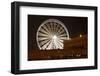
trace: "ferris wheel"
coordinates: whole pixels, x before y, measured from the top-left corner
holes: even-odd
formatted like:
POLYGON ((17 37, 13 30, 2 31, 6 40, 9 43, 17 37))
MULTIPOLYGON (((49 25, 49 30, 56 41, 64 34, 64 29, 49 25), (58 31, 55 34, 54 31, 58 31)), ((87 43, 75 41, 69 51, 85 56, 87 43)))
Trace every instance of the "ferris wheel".
POLYGON ((64 40, 69 40, 69 34, 67 29, 64 24, 60 21, 56 19, 48 19, 42 23, 39 27, 37 31, 37 37, 36 35, 37 44, 40 50, 44 50, 59 49, 64 49, 64 43, 63 45, 64 40))

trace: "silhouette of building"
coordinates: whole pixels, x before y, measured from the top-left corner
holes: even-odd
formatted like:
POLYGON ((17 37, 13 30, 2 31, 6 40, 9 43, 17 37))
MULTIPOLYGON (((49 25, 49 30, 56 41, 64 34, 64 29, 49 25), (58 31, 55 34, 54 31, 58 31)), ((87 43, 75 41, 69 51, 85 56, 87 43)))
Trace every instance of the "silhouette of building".
POLYGON ((33 51, 29 51, 28 54, 28 60, 46 60, 61 59, 74 59, 83 58, 87 58, 88 56, 88 52, 87 48, 88 50, 87 45, 87 35, 82 35, 74 38, 72 38, 69 40, 64 41, 64 49, 60 49, 48 50, 43 50, 33 49, 33 51))

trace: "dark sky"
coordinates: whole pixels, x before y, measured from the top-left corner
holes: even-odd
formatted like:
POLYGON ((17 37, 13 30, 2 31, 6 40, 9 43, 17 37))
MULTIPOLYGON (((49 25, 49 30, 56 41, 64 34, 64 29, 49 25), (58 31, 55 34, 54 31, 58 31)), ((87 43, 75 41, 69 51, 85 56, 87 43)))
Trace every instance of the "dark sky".
POLYGON ((37 49, 38 47, 37 46, 36 37, 36 33, 38 28, 41 24, 43 22, 48 19, 57 19, 65 24, 65 25, 69 32, 69 35, 72 39, 72 37, 79 36, 79 34, 87 34, 87 23, 88 25, 87 21, 88 23, 88 18, 86 17, 78 17, 64 16, 50 16, 36 15, 28 15, 28 50, 37 49))

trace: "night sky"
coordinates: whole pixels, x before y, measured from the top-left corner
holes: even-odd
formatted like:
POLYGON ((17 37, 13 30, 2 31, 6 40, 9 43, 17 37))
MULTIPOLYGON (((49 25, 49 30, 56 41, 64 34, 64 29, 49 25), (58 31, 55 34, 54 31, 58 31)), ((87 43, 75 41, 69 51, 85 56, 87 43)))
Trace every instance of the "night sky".
POLYGON ((64 23, 69 32, 69 36, 72 38, 80 35, 81 34, 87 34, 87 30, 88 18, 86 17, 78 17, 64 16, 50 16, 36 15, 28 15, 28 50, 30 51, 31 50, 38 49, 37 43, 36 40, 36 35, 38 27, 42 24, 41 23, 48 19, 57 19, 63 23, 64 23))

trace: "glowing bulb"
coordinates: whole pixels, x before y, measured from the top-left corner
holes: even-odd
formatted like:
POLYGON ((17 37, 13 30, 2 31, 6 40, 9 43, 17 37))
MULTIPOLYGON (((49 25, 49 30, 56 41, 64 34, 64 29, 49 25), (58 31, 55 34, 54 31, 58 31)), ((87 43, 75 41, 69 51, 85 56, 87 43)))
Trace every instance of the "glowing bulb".
POLYGON ((71 40, 71 38, 67 38, 67 40, 71 40))
POLYGON ((54 34, 53 39, 56 39, 58 37, 55 35, 54 34))
POLYGON ((82 37, 82 34, 80 34, 80 37, 82 37))

